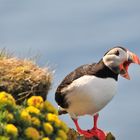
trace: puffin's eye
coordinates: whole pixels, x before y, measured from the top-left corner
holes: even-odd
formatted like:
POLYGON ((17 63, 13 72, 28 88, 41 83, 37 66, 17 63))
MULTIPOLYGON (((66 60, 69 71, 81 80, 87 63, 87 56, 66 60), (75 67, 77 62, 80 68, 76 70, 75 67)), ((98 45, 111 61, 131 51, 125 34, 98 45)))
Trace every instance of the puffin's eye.
POLYGON ((115 55, 119 56, 119 52, 118 49, 115 53, 115 55))

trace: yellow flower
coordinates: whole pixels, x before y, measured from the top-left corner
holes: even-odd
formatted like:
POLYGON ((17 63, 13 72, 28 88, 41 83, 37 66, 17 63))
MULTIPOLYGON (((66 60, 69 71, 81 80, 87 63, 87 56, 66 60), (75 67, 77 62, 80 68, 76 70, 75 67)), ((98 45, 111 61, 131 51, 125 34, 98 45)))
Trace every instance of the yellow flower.
POLYGON ((53 113, 57 115, 58 115, 58 112, 53 106, 50 102, 46 101, 44 103, 44 109, 51 113, 53 113))
POLYGON ((67 140, 67 137, 66 133, 62 130, 58 130, 57 134, 59 134, 57 135, 63 139, 63 140, 67 140))
POLYGON ((13 96, 5 92, 0 92, 0 102, 1 106, 3 104, 13 105, 11 106, 15 105, 15 99, 12 97, 13 96))
POLYGON ((8 113, 6 117, 7 121, 9 122, 13 120, 14 118, 13 114, 12 113, 8 113))
POLYGON ((34 128, 33 127, 29 127, 27 128, 26 128, 24 133, 27 138, 33 140, 39 140, 40 139, 40 135, 38 131, 34 128))
POLYGON ((39 119, 35 117, 32 117, 31 120, 33 125, 37 126, 41 126, 39 125, 41 124, 39 119))
POLYGON ((61 121, 59 119, 55 119, 57 120, 54 120, 54 123, 55 127, 59 128, 60 126, 61 128, 61 121))
POLYGON ((43 98, 40 96, 34 96, 30 97, 27 101, 28 106, 33 106, 37 108, 42 109, 43 107, 43 98))
POLYGON ((5 130, 7 133, 8 134, 9 134, 15 137, 18 135, 18 129, 12 124, 7 124, 5 128, 5 130))
POLYGON ((58 117, 57 115, 50 113, 49 112, 46 116, 46 120, 50 122, 53 122, 56 128, 57 126, 57 128, 61 127, 61 122, 58 117))
POLYGON ((61 126, 60 126, 66 133, 70 130, 69 129, 65 123, 61 121, 61 126))
POLYGON ((0 134, 0 140, 9 140, 11 139, 7 136, 1 136, 0 134))
POLYGON ((31 117, 29 113, 25 110, 22 110, 20 116, 21 120, 22 120, 29 123, 31 122, 31 117))
POLYGON ((56 137, 55 140, 64 140, 60 137, 56 137))
POLYGON ((30 106, 26 108, 27 112, 37 114, 41 113, 40 112, 40 110, 33 106, 30 106))
POLYGON ((46 119, 49 121, 53 122, 59 119, 57 115, 50 113, 49 112, 46 116, 46 119))
POLYGON ((46 137, 45 137, 40 140, 50 140, 50 138, 46 137))
POLYGON ((67 133, 69 129, 68 128, 65 123, 60 120, 57 115, 51 113, 47 113, 49 114, 46 114, 46 120, 50 122, 53 122, 55 126, 55 127, 60 128, 61 128, 67 133))
POLYGON ((54 130, 51 124, 49 123, 44 123, 43 126, 45 133, 49 135, 52 134, 53 130, 54 130))

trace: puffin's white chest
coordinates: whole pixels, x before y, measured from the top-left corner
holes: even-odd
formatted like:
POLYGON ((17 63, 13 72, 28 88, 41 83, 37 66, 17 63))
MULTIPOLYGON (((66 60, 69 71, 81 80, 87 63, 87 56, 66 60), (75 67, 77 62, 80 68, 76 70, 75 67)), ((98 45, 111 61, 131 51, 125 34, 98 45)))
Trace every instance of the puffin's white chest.
POLYGON ((101 110, 113 97, 116 93, 116 89, 117 81, 116 81, 112 78, 108 78, 104 79, 102 78, 98 78, 94 76, 90 76, 86 75, 74 81, 73 82, 68 88, 64 89, 67 94, 66 96, 67 100, 70 104, 70 105, 67 111, 70 113, 74 113, 76 115, 80 115, 91 114, 91 115, 101 110))

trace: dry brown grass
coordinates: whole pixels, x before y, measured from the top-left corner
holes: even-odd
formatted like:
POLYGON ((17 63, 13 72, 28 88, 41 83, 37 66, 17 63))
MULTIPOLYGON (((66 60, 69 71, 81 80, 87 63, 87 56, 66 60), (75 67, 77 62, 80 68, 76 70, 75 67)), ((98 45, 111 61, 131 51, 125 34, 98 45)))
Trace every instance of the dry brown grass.
POLYGON ((33 61, 29 60, 23 60, 15 57, 11 57, 9 54, 4 51, 1 51, 0 54, 0 91, 5 91, 12 94, 18 103, 24 102, 23 101, 27 98, 28 98, 33 95, 39 95, 43 97, 45 99, 49 89, 50 89, 51 84, 52 80, 52 72, 47 68, 41 68, 34 63, 33 61))

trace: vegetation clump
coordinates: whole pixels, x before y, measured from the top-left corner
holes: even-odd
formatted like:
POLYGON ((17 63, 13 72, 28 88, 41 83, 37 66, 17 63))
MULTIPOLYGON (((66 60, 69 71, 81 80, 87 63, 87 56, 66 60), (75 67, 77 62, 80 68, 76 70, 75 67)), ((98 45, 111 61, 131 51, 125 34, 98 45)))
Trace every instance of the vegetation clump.
POLYGON ((39 95, 45 99, 46 99, 46 96, 50 88, 52 80, 52 72, 47 68, 41 68, 34 63, 33 61, 24 59, 24 60, 16 58, 17 57, 12 57, 9 55, 4 51, 3 50, 0 54, 0 91, 5 91, 12 94, 18 104, 22 103, 25 99, 30 97, 33 95, 39 95))

